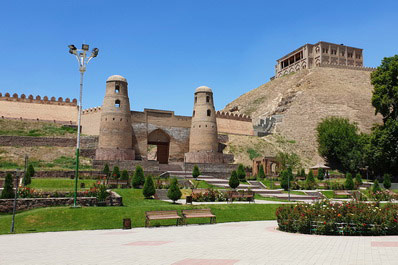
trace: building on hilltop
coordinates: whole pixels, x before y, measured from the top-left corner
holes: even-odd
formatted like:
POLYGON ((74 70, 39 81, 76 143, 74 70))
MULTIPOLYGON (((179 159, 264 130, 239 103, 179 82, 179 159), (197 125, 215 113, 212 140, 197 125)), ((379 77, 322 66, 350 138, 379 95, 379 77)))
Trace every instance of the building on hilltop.
POLYGON ((315 44, 306 44, 291 52, 277 60, 277 64, 275 66, 275 78, 281 77, 281 76, 304 69, 308 69, 325 65, 338 65, 352 67, 363 67, 363 49, 353 47, 320 41, 315 44))

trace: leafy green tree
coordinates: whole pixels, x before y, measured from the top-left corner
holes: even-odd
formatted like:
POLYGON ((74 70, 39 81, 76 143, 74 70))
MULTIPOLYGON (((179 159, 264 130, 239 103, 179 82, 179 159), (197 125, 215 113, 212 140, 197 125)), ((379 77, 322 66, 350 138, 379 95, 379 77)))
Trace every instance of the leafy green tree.
POLYGON ((119 179, 120 177, 120 171, 118 166, 114 166, 112 173, 112 178, 115 179, 119 179))
POLYGON ((276 159, 280 165, 281 169, 283 170, 289 168, 287 167, 291 167, 293 169, 295 169, 301 166, 301 162, 300 158, 297 154, 293 153, 279 152, 276 157, 276 159))
POLYGON ((243 164, 239 164, 238 167, 237 171, 236 172, 238 177, 240 181, 245 181, 246 179, 246 175, 245 170, 243 164))
POLYGON ((381 188, 377 179, 376 179, 372 187, 372 192, 375 193, 378 191, 381 191, 381 188))
POLYGON ((257 178, 262 179, 264 179, 266 177, 264 171, 263 165, 260 165, 259 168, 257 175, 257 178))
POLYGON ((121 174, 121 180, 129 180, 129 175, 127 170, 123 170, 121 174))
POLYGON ((133 177, 132 181, 132 185, 134 188, 138 188, 144 184, 145 182, 144 172, 142 167, 139 165, 137 165, 133 177))
POLYGON ((229 180, 229 185, 232 189, 236 189, 240 184, 240 182, 236 171, 234 169, 231 174, 231 176, 229 180))
POLYGON ((179 188, 177 179, 175 178, 173 178, 171 182, 170 188, 168 190, 167 197, 175 203, 175 202, 181 198, 182 194, 179 188))
POLYGON ((31 178, 34 176, 35 172, 34 168, 32 164, 31 163, 28 167, 26 172, 25 173, 23 180, 23 185, 26 186, 30 184, 31 184, 31 178))
POLYGON ((362 178, 360 173, 357 173, 355 177, 355 186, 357 186, 357 187, 363 184, 362 178))
POLYGON ((366 147, 365 153, 367 157, 366 160, 368 163, 370 168, 374 173, 376 175, 383 175, 387 173, 397 176, 398 168, 398 148, 396 148, 398 145, 398 120, 388 119, 384 125, 374 127, 370 136, 369 141, 366 147))
POLYGON ((103 169, 103 172, 106 176, 106 178, 109 178, 110 172, 109 165, 106 163, 103 169))
POLYGON ((318 180, 323 180, 324 179, 325 171, 323 168, 319 168, 318 171, 318 172, 317 176, 318 180))
POLYGON ((329 117, 322 120, 318 125, 316 129, 317 130, 318 152, 330 164, 332 168, 335 168, 344 172, 357 172, 360 167, 362 166, 364 157, 363 152, 364 146, 361 140, 361 136, 358 132, 358 128, 356 124, 350 123, 348 119, 339 117, 329 117))
POLYGON ((390 189, 391 187, 391 175, 389 174, 384 174, 383 179, 383 185, 385 189, 390 189))
POLYGON ((346 175, 346 179, 344 184, 345 188, 345 189, 349 190, 353 190, 354 188, 354 182, 352 178, 352 174, 351 173, 347 173, 346 175))
POLYGON ((194 165, 192 173, 192 177, 195 179, 199 176, 200 176, 201 173, 198 166, 196 165, 194 165))
POLYGON ((155 195, 156 189, 155 191, 155 186, 151 175, 149 175, 148 177, 147 175, 144 185, 143 190, 143 194, 146 199, 148 199, 155 195))
POLYGON ((14 198, 15 195, 13 187, 14 186, 13 182, 13 178, 11 174, 12 173, 7 173, 6 177, 5 178, 3 189, 1 194, 1 198, 4 199, 9 199, 14 198))
POLYGON ((372 99, 372 104, 375 108, 375 114, 380 113, 383 117, 384 123, 389 119, 398 120, 398 78, 397 80, 398 72, 398 54, 392 57, 388 57, 383 59, 380 66, 371 74, 371 82, 374 88, 372 99))

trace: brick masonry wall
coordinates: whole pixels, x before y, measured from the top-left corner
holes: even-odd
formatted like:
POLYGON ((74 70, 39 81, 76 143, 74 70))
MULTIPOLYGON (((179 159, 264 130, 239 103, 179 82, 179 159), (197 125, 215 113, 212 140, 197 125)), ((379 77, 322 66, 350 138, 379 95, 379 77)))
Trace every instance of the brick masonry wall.
POLYGON ((58 105, 57 102, 49 103, 50 101, 44 104, 38 104, 26 102, 6 100, 0 100, 0 112, 2 117, 7 118, 18 118, 34 120, 38 119, 41 120, 50 120, 63 121, 66 123, 76 123, 77 119, 77 106, 70 104, 62 104, 58 105))
MULTIPOLYGON (((46 207, 61 206, 68 206, 73 205, 74 201, 73 197, 66 198, 19 198, 17 201, 17 211, 30 210, 30 209, 46 207)), ((111 196, 107 198, 105 202, 107 206, 123 206, 122 197, 115 192, 111 191, 111 196)), ((11 213, 13 208, 14 199, 0 199, 0 213, 11 213)), ((83 206, 95 206, 97 203, 97 198, 93 197, 77 197, 77 204, 83 206)))

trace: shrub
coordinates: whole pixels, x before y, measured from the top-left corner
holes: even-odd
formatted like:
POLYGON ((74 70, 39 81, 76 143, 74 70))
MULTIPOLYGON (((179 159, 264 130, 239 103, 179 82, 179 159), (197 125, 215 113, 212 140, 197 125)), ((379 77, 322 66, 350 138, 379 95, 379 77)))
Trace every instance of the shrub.
POLYGON ((229 180, 229 185, 232 189, 236 189, 240 184, 239 177, 238 179, 237 172, 235 171, 236 170, 232 171, 231 176, 229 180))
POLYGON ((345 189, 349 190, 353 190, 354 188, 354 184, 351 173, 347 173, 346 175, 346 179, 344 184, 345 188, 345 189))
POLYGON ((353 202, 346 202, 342 204, 333 204, 328 201, 322 201, 310 204, 286 205, 278 208, 276 214, 278 225, 280 230, 290 232, 296 232, 308 234, 312 233, 326 235, 398 235, 398 205, 389 204, 380 209, 377 204, 373 203, 353 202))
POLYGON ((325 171, 323 168, 319 168, 318 171, 318 172, 317 176, 318 180, 323 180, 324 179, 325 171))
POLYGON ((110 172, 109 165, 106 163, 104 167, 102 172, 106 175, 106 178, 110 178, 109 177, 110 172))
POLYGON ((384 174, 384 175, 383 179, 384 177, 383 184, 384 188, 388 189, 391 188, 391 175, 389 174, 384 174))
POLYGON ((196 179, 201 173, 198 166, 196 165, 194 165, 192 173, 193 178, 196 179))
POLYGON ((174 202, 172 203, 174 203, 181 198, 182 194, 178 186, 178 182, 176 178, 173 178, 171 182, 171 184, 169 189, 167 195, 168 198, 174 202))
POLYGON ((362 178, 360 174, 358 172, 355 177, 355 186, 357 186, 357 187, 363 184, 362 178))
POLYGON ((120 177, 120 171, 118 166, 114 166, 112 173, 112 178, 115 179, 119 179, 120 177))
POLYGON ((372 192, 375 193, 382 190, 381 189, 381 188, 377 179, 376 179, 373 186, 372 187, 372 192))
POLYGON ((264 171, 263 165, 260 165, 259 170, 257 176, 257 178, 262 179, 264 179, 266 177, 264 171))
POLYGON ((106 199, 110 194, 107 190, 107 189, 106 185, 102 184, 95 184, 94 186, 95 192, 93 192, 93 195, 97 197, 98 202, 104 202, 106 199))
POLYGON ((245 181, 246 179, 246 175, 245 170, 243 164, 239 164, 238 168, 236 172, 239 180, 241 181, 245 181))
POLYGON ((23 180, 23 185, 26 186, 30 184, 31 184, 31 178, 34 176, 35 172, 34 168, 32 164, 31 163, 28 167, 26 172, 25 173, 23 180))
POLYGON ((280 177, 281 175, 281 186, 286 192, 289 188, 289 184, 291 188, 291 186, 293 178, 292 170, 289 166, 289 168, 282 171, 280 177), (290 179, 290 183, 289 183, 289 179, 290 179))
POLYGON ((4 184, 2 193, 1 194, 1 198, 4 199, 9 199, 14 198, 15 194, 13 188, 13 178, 11 174, 12 173, 7 173, 4 184))
POLYGON ((139 165, 137 165, 133 177, 132 181, 132 185, 134 188, 138 188, 144 184, 145 182, 144 172, 142 167, 139 165))
POLYGON ((143 194, 146 199, 148 199, 155 195, 156 190, 155 189, 154 183, 151 175, 147 176, 144 185, 143 190, 143 194))
POLYGON ((129 175, 127 170, 123 170, 121 174, 121 180, 129 180, 129 175))
POLYGON ((193 201, 198 202, 207 202, 222 201, 226 201, 227 199, 227 194, 224 192, 219 190, 209 189, 210 190, 200 193, 193 193, 192 196, 193 201))

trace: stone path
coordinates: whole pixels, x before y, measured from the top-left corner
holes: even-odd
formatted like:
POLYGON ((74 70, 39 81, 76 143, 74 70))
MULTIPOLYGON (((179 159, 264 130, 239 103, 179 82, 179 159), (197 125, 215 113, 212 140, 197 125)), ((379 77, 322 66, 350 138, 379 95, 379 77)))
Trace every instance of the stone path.
POLYGON ((398 236, 376 237, 357 237, 323 236, 292 234, 275 230, 277 225, 275 221, 225 223, 213 225, 193 225, 174 227, 148 228, 137 228, 130 230, 103 230, 60 232, 8 235, 0 235, 0 247, 1 251, 0 264, 147 264, 154 265, 159 264, 190 265, 194 264, 209 265, 223 264, 227 265, 260 264, 274 265, 293 264, 335 265, 344 264, 378 264, 389 265, 398 264, 398 236))

